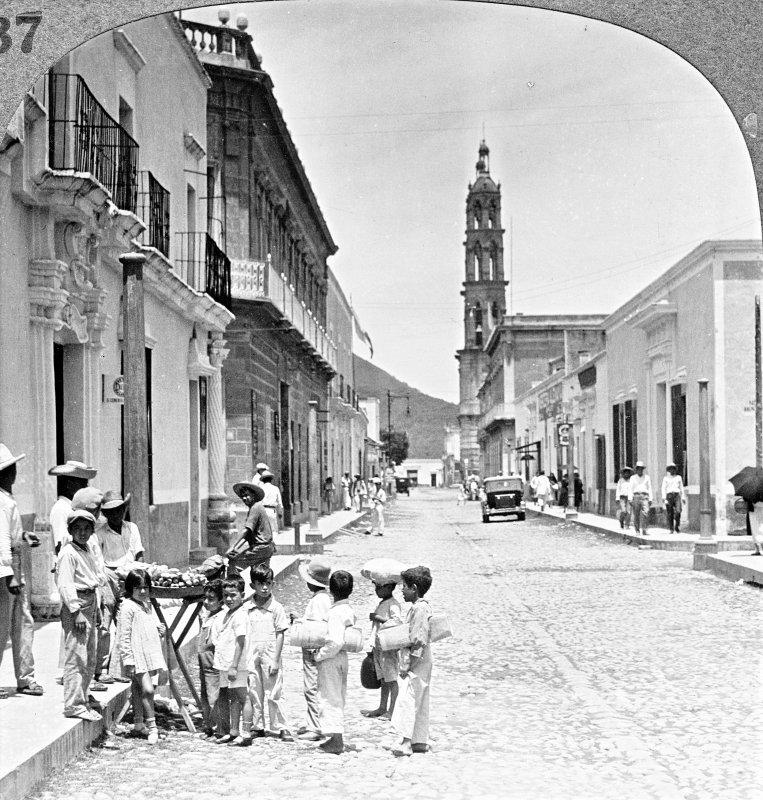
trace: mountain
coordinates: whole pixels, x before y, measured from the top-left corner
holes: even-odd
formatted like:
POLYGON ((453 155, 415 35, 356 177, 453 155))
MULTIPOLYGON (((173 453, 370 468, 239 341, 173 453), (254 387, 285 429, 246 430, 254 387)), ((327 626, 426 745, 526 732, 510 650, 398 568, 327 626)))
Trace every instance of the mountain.
POLYGON ((355 390, 360 398, 375 397, 380 400, 380 426, 382 430, 387 430, 387 390, 393 395, 409 395, 410 416, 406 414, 407 404, 405 398, 391 400, 391 422, 393 431, 407 431, 409 438, 409 459, 440 458, 444 453, 445 425, 457 426, 458 404, 427 395, 401 381, 375 365, 355 355, 354 360, 355 390))

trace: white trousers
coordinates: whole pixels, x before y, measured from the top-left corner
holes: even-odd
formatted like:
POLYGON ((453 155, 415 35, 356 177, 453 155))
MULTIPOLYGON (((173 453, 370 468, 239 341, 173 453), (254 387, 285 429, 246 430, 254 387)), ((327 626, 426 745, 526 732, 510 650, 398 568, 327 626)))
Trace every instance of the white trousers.
POLYGON ((267 728, 265 717, 265 709, 266 705, 270 724, 270 730, 277 733, 288 728, 284 711, 284 704, 282 696, 283 678, 282 667, 274 677, 269 674, 271 661, 268 657, 257 660, 249 669, 248 684, 248 693, 252 708, 252 729, 257 730, 263 730, 267 728))
POLYGON ((318 662, 318 688, 321 702, 320 713, 320 730, 323 735, 340 735, 344 733, 344 709, 346 697, 348 662, 347 652, 342 651, 337 656, 318 662))
POLYGON ((432 664, 431 658, 419 662, 409 676, 405 678, 398 678, 398 695, 390 723, 400 736, 410 740, 412 744, 427 744, 429 733, 429 696, 431 680, 432 664))

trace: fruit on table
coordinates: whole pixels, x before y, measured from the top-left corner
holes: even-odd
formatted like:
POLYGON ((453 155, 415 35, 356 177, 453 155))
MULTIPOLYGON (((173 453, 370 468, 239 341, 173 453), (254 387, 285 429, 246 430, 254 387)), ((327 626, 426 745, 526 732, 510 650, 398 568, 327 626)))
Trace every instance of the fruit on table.
POLYGON ((166 565, 153 564, 149 564, 145 566, 151 576, 154 585, 163 587, 176 588, 181 588, 199 586, 203 586, 207 581, 206 576, 196 568, 189 568, 183 571, 177 568, 171 568, 166 565))

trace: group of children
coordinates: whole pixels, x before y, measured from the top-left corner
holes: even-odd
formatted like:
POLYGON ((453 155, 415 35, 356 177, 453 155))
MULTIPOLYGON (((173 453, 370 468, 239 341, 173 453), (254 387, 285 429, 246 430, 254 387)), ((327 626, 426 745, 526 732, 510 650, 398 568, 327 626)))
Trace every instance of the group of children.
MULTIPOLYGON (((198 655, 201 680, 201 695, 205 727, 201 737, 216 743, 243 747, 251 745, 254 738, 270 735, 285 741, 294 741, 287 723, 283 701, 282 651, 289 620, 282 606, 273 596, 273 571, 260 564, 251 571, 252 598, 245 601, 243 578, 237 577, 213 581, 206 585, 198 655)), ((427 750, 429 689, 432 662, 428 631, 432 612, 424 597, 431 584, 431 575, 427 567, 416 567, 402 572, 403 599, 411 605, 407 613, 411 643, 399 651, 382 651, 374 634, 391 619, 402 621, 400 603, 392 596, 396 583, 377 583, 375 592, 381 601, 371 615, 375 669, 382 688, 379 708, 364 713, 367 717, 389 717, 401 740, 393 752, 399 756, 427 750)), ((348 655, 344 647, 346 629, 355 625, 356 616, 348 601, 355 581, 348 571, 335 570, 320 556, 299 567, 311 595, 302 620, 326 623, 325 645, 302 648, 303 687, 306 706, 306 722, 295 731, 298 740, 315 742, 323 752, 338 754, 344 752, 344 713, 348 676, 348 655)))

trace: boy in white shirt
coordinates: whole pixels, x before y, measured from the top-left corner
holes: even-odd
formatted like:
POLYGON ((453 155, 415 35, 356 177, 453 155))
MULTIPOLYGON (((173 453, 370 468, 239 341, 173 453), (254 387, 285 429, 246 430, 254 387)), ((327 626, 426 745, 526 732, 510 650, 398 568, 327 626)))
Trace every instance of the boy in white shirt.
POLYGON ((230 707, 230 733, 217 739, 217 743, 242 746, 245 742, 241 734, 241 720, 242 712, 247 700, 248 673, 245 660, 246 638, 248 619, 243 605, 244 581, 240 578, 227 578, 223 583, 223 592, 224 602, 228 609, 221 620, 219 632, 214 643, 215 647, 213 666, 219 671, 220 689, 228 688, 230 707))

